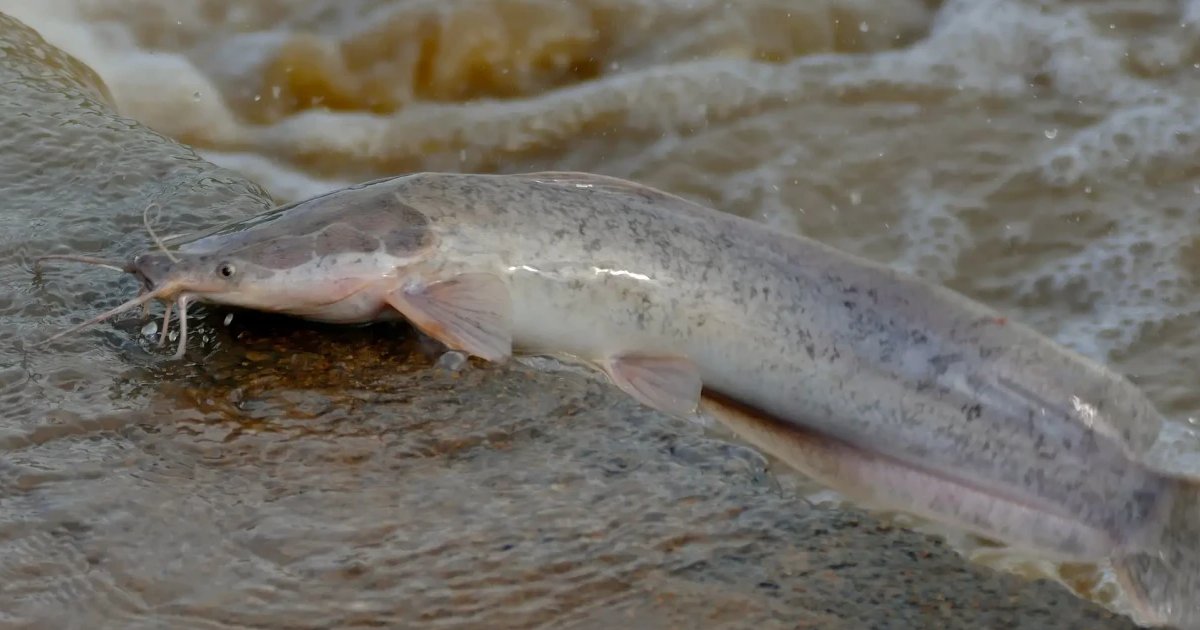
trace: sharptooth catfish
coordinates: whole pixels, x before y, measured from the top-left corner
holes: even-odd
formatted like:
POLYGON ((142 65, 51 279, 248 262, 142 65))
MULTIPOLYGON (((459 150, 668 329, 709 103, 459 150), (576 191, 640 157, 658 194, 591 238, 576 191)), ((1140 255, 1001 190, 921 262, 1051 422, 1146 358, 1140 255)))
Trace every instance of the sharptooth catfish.
POLYGON ((177 307, 180 325, 179 356, 185 351, 187 306, 194 300, 346 324, 403 319, 449 348, 497 363, 515 353, 551 355, 596 366, 619 388, 648 407, 677 416, 692 416, 702 406, 765 450, 791 454, 793 463, 831 486, 873 496, 892 506, 1062 559, 1113 559, 1143 618, 1152 622, 1200 626, 1196 540, 1200 518, 1195 481, 1174 477, 1143 463, 1164 421, 1148 399, 1130 381, 959 293, 828 246, 628 181, 586 173, 546 172, 511 175, 421 173, 368 182, 282 207, 138 255, 127 263, 75 258, 131 272, 143 283, 139 297, 56 337, 156 299, 177 307))

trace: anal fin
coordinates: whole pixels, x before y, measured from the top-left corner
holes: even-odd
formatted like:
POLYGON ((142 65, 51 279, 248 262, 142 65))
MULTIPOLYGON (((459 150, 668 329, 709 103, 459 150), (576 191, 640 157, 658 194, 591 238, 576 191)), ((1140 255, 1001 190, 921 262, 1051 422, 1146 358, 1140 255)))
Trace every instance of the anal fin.
POLYGON ((1105 556, 1120 544, 1109 533, 1087 523, 1084 519, 1044 505, 1032 497, 1004 496, 953 476, 922 469, 843 441, 808 431, 794 424, 776 419, 716 395, 705 395, 700 405, 700 413, 719 422, 739 437, 824 486, 840 493, 869 510, 897 511, 998 541, 1019 549, 1060 560, 1094 561, 1105 556))

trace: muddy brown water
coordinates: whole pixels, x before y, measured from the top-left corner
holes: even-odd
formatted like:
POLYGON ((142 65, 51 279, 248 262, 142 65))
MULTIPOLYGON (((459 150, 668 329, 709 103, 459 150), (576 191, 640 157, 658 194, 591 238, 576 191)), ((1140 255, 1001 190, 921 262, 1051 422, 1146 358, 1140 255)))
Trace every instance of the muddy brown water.
POLYGON ((404 325, 343 329, 239 313, 200 309, 189 356, 176 364, 150 346, 133 315, 46 348, 29 344, 134 294, 132 282, 107 270, 60 266, 33 274, 30 257, 47 251, 126 256, 147 245, 141 208, 162 204, 161 233, 183 232, 356 181, 417 169, 496 171, 575 168, 633 178, 926 275, 1000 307, 1132 376, 1177 424, 1161 455, 1182 470, 1200 470, 1188 419, 1197 412, 1195 250, 1200 174, 1196 169, 1194 7, 1164 2, 643 2, 638 0, 434 2, 63 1, 1 3, 0 41, 0 217, 0 319, 0 627, 612 627, 1129 627, 1100 605, 1121 606, 1103 567, 1044 565, 923 524, 924 535, 832 499, 736 441, 646 411, 598 381, 518 365, 446 371, 404 325))

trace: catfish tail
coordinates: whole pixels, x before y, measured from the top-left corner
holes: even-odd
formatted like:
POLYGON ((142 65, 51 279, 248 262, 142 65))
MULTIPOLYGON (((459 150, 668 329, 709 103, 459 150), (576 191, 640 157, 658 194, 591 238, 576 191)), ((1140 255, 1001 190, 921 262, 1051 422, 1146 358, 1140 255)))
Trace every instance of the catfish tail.
POLYGON ((1141 624, 1185 630, 1200 630, 1200 480, 1179 479, 1172 506, 1168 513, 1157 545, 1146 550, 1114 558, 1112 563, 1118 579, 1126 591, 1131 604, 1135 610, 1135 621, 1141 624))

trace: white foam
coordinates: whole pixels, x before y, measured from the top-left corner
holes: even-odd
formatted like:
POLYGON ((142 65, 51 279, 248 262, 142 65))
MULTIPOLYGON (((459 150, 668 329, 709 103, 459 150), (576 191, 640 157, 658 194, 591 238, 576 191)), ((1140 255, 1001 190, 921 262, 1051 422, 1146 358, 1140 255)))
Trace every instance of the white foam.
POLYGON ((210 162, 240 173, 260 185, 269 192, 277 203, 282 204, 314 197, 341 188, 349 186, 358 182, 349 180, 333 180, 314 177, 278 162, 253 153, 238 153, 211 151, 199 151, 199 155, 210 162))
POLYGON ((93 69, 106 84, 120 113, 135 118, 151 127, 196 142, 230 142, 238 137, 239 128, 216 87, 184 56, 178 53, 145 51, 138 46, 129 27, 115 22, 91 22, 81 13, 78 0, 52 0, 34 3, 21 0, 0 0, 0 11, 10 14, 36 30, 44 39, 81 60, 93 69))
POLYGON ((1040 74, 1048 75, 1056 90, 1070 96, 1087 97, 1126 98, 1128 87, 1122 67, 1125 49, 1120 43, 1100 37, 1083 8, 1053 8, 1042 3, 999 0, 952 0, 944 5, 935 20, 929 37, 898 56, 908 58, 917 73, 924 69, 950 66, 957 71, 956 81, 967 87, 989 91, 1029 93, 1031 79, 1040 74))
POLYGON ((1155 102, 1131 104, 1108 115, 1095 124, 1076 133, 1067 141, 1044 154, 1038 161, 1047 182, 1053 185, 1066 187, 1076 185, 1086 177, 1098 177, 1121 169, 1144 168, 1154 159, 1186 159, 1200 150, 1200 119, 1193 100, 1180 95, 1163 94, 1154 98, 1155 102))
MULTIPOLYGON (((953 195, 939 191, 926 171, 914 177, 904 183, 902 200, 915 211, 902 213, 898 229, 908 240, 911 245, 893 263, 896 267, 936 282, 941 282, 953 276, 957 270, 957 260, 964 250, 972 245, 972 239, 968 229, 956 211, 967 203, 963 195, 953 195)), ((971 199, 977 205, 980 200, 971 199)))

